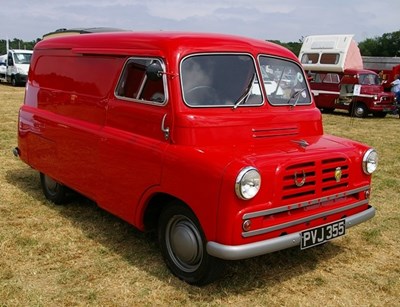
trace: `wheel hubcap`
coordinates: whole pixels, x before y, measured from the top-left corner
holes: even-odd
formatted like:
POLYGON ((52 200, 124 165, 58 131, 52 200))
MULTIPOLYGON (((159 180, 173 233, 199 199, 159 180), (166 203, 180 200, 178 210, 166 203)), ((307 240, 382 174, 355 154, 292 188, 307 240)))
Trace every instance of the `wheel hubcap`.
POLYGON ((364 109, 361 107, 356 107, 356 113, 358 116, 362 116, 364 113, 364 109))
POLYGON ((48 176, 45 176, 45 182, 48 192, 52 193, 50 194, 55 194, 56 192, 56 191, 58 184, 57 182, 48 176))
POLYGON ((168 252, 175 265, 179 267, 182 271, 189 272, 195 271, 200 265, 203 252, 203 246, 201 236, 197 228, 191 220, 183 216, 176 216, 167 224, 167 236, 166 240, 168 252))

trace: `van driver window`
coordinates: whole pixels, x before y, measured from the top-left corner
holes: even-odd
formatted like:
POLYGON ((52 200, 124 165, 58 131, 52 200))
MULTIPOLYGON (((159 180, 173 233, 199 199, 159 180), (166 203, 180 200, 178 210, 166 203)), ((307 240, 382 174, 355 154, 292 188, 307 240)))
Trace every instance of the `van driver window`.
POLYGON ((163 74, 160 74, 160 78, 155 79, 147 77, 146 71, 147 67, 157 61, 161 68, 163 64, 159 59, 153 58, 130 58, 125 65, 116 89, 115 94, 120 99, 131 101, 137 101, 147 103, 163 105, 166 101, 165 88, 165 78, 163 74))

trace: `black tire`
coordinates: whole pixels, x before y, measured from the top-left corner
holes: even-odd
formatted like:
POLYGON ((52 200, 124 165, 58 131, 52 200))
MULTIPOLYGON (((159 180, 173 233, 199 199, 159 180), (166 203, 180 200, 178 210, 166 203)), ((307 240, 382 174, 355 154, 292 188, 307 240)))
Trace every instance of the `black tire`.
POLYGON ((334 112, 335 108, 321 108, 321 112, 327 114, 332 114, 334 112))
POLYGON ((224 266, 224 261, 209 255, 206 250, 206 242, 205 237, 197 219, 191 210, 185 206, 175 202, 162 211, 159 220, 158 235, 161 252, 166 263, 171 272, 179 278, 190 284, 199 286, 207 284, 215 280, 220 276, 224 266))
POLYGON ((374 117, 379 118, 385 118, 387 114, 386 112, 374 112, 373 115, 374 117))
POLYGON ((364 103, 359 102, 352 105, 351 112, 352 116, 359 118, 365 118, 368 114, 368 110, 364 103))
POLYGON ((16 78, 12 76, 11 78, 11 82, 12 86, 16 87, 18 85, 16 81, 16 78))
POLYGON ((58 205, 66 203, 67 199, 67 194, 68 188, 61 184, 56 181, 50 177, 42 173, 40 173, 40 177, 42 189, 44 194, 47 199, 58 205))

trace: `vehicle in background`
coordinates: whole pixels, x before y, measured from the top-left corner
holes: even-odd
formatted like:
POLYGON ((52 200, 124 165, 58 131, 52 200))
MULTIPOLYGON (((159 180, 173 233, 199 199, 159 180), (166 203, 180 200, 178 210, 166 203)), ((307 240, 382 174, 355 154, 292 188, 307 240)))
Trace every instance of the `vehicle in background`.
POLYGON ((371 70, 378 73, 380 79, 385 91, 390 92, 392 87, 391 84, 396 78, 397 75, 400 75, 400 57, 382 57, 364 56, 362 57, 364 68, 371 70))
POLYGON ((158 234, 161 252, 168 267, 175 275, 189 283, 201 285, 217 279, 225 260, 245 259, 297 246, 302 249, 313 247, 345 234, 348 229, 373 217, 376 211, 370 204, 371 175, 377 167, 378 157, 376 151, 367 145, 323 133, 321 113, 315 106, 303 68, 292 52, 280 46, 263 41, 228 35, 163 32, 131 32, 73 35, 42 40, 35 47, 23 105, 20 109, 18 124, 18 146, 13 153, 40 173, 42 189, 46 198, 56 203, 64 203, 71 188, 95 201, 99 206, 127 221, 142 231, 153 231, 158 234))
POLYGON ((3 55, 2 57, 5 58, 5 71, 3 68, 0 72, 0 81, 5 82, 11 83, 13 86, 22 85, 26 84, 30 63, 33 51, 31 50, 8 49, 7 55, 3 55))
POLYGON ((305 38, 299 56, 299 58, 304 68, 308 73, 311 88, 318 108, 325 112, 332 112, 336 109, 342 109, 346 110, 353 116, 362 118, 372 113, 375 117, 385 117, 387 113, 395 111, 395 101, 393 93, 385 92, 379 78, 378 74, 373 71, 364 69, 363 66, 361 55, 352 35, 322 35, 320 36, 309 36, 305 38))
POLYGON ((1 57, 0 55, 0 82, 3 79, 5 79, 7 69, 6 68, 6 57, 7 57, 6 55, 2 55, 1 57))

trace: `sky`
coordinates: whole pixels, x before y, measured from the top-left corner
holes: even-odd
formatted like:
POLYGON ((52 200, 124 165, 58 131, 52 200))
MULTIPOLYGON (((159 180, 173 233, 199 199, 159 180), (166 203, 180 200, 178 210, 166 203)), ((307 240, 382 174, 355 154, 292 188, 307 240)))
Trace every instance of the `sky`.
POLYGON ((331 1, 313 0, 171 0, 27 0, 0 0, 0 39, 11 39, 16 38, 28 41, 40 38, 45 34, 61 28, 76 28, 109 27, 140 31, 181 31, 235 34, 265 40, 278 40, 282 42, 297 42, 307 35, 338 34, 355 34, 354 39, 359 42, 369 38, 379 37, 386 33, 400 31, 400 0, 335 0, 331 1))

